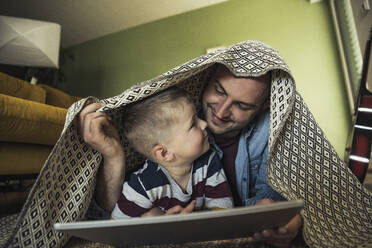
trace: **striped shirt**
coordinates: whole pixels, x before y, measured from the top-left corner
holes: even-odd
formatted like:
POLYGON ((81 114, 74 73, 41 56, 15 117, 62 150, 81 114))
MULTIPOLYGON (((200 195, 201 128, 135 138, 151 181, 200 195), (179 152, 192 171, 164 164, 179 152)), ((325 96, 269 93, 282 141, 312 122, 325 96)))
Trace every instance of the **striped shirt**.
POLYGON ((111 215, 114 219, 134 217, 138 217, 155 207, 159 207, 161 210, 165 211, 177 205, 185 207, 193 200, 196 200, 195 209, 217 209, 232 208, 233 204, 232 195, 224 172, 220 161, 215 151, 210 150, 194 161, 191 172, 190 179, 187 186, 186 192, 183 192, 181 188, 170 175, 166 169, 160 165, 151 161, 147 160, 142 168, 132 174, 129 180, 125 182, 120 196, 111 215))

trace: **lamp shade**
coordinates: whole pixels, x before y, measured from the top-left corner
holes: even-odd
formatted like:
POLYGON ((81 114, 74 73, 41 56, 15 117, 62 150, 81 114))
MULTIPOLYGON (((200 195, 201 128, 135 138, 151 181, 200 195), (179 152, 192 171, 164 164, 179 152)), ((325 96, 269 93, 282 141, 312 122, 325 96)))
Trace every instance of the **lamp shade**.
POLYGON ((4 64, 41 67, 53 67, 58 68, 58 63, 60 43, 61 27, 59 24, 22 18, 9 17, 0 15, 0 63, 4 64))

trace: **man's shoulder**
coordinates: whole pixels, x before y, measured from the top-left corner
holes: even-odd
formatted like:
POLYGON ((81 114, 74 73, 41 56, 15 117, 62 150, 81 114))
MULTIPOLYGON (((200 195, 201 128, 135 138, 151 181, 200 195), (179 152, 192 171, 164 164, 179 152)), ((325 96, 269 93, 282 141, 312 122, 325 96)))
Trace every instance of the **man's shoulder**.
POLYGON ((255 124, 254 122, 255 127, 260 127, 265 125, 269 125, 270 119, 270 113, 267 109, 267 111, 265 111, 259 114, 255 120, 255 124))
POLYGON ((256 116, 256 118, 244 128, 243 129, 241 135, 242 136, 244 136, 248 138, 248 136, 251 137, 254 135, 256 135, 259 133, 264 132, 268 133, 270 124, 270 112, 268 111, 266 111, 256 116))
POLYGON ((270 115, 269 111, 265 111, 265 112, 259 115, 256 119, 254 124, 251 128, 250 133, 246 134, 246 143, 249 148, 251 154, 251 158, 253 158, 260 155, 267 147, 269 136, 270 130, 270 115))
POLYGON ((268 111, 266 111, 264 112, 258 116, 258 121, 257 119, 256 127, 257 131, 263 132, 267 132, 268 134, 270 123, 270 112, 268 111))

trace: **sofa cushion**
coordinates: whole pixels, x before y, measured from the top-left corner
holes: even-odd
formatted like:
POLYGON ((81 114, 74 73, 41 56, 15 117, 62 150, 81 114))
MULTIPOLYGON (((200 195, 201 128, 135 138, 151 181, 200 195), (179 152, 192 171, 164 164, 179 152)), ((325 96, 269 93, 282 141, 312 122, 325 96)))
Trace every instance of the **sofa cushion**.
POLYGON ((53 147, 52 146, 29 144, 22 143, 4 142, 0 142, 0 154, 1 162, 2 166, 0 166, 0 175, 6 175, 35 174, 39 173, 46 160, 50 153, 53 147))
POLYGON ((64 125, 67 109, 57 107, 10 96, 6 95, 0 94, 0 141, 13 142, 18 142, 38 144, 49 145, 54 145, 59 137, 64 125))
POLYGON ((45 103, 51 105, 64 108, 68 108, 75 102, 81 99, 80 97, 72 96, 62 91, 44 84, 39 84, 38 86, 44 89, 46 93, 46 98, 45 103))
POLYGON ((31 84, 25 81, 8 75, 0 72, 0 93, 3 94, 21 98, 37 102, 44 103, 45 103, 46 97, 46 91, 42 88, 38 86, 34 85, 31 84))

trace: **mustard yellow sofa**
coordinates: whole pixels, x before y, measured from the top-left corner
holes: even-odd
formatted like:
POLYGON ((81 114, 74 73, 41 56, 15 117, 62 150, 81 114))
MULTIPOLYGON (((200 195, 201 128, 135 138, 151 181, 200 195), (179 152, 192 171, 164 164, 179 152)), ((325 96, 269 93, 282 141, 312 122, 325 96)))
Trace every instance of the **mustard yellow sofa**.
POLYGON ((71 96, 59 90, 46 85, 33 85, 25 81, 21 80, 0 72, 0 178, 22 178, 26 177, 31 178, 37 175, 44 163, 61 133, 65 120, 67 109, 72 103, 79 100, 79 97, 71 96))

